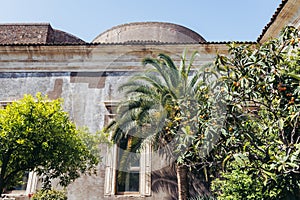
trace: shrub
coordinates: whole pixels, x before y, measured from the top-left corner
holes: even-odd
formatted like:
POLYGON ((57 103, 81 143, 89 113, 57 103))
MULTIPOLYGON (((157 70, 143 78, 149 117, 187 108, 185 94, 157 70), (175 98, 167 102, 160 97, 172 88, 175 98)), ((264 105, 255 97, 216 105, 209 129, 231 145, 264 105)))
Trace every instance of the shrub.
POLYGON ((67 198, 66 191, 62 190, 56 190, 52 189, 50 190, 42 190, 33 195, 32 200, 67 200, 67 198))

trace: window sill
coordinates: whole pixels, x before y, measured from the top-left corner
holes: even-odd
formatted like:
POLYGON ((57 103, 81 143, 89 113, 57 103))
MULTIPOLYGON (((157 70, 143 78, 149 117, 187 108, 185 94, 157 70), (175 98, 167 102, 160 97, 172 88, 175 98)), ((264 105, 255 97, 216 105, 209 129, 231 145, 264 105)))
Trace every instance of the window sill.
POLYGON ((28 194, 27 196, 24 190, 24 193, 16 193, 2 194, 2 198, 0 198, 0 200, 17 200, 15 199, 22 200, 29 200, 28 194))
POLYGON ((125 200, 130 199, 139 199, 140 200, 142 197, 142 199, 146 196, 139 194, 125 194, 123 195, 117 194, 113 196, 117 199, 121 199, 119 200, 123 199, 127 199, 125 200))
POLYGON ((142 195, 138 192, 120 192, 116 193, 116 196, 140 196, 142 195))

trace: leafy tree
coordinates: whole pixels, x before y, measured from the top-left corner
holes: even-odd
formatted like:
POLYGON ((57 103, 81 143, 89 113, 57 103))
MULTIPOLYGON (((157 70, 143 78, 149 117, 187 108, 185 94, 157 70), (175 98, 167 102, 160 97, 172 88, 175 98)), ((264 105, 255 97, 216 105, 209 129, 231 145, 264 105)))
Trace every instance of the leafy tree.
POLYGON ((179 199, 187 199, 188 195, 188 183, 186 175, 189 158, 192 157, 191 152, 201 146, 201 142, 205 136, 205 129, 209 126, 203 125, 208 122, 209 116, 211 111, 209 101, 213 85, 210 85, 210 80, 214 79, 212 73, 203 69, 198 71, 192 69, 193 62, 197 54, 196 51, 191 57, 190 62, 187 63, 185 55, 182 57, 180 66, 176 66, 172 59, 168 56, 164 54, 159 54, 157 58, 145 58, 142 65, 151 65, 153 68, 141 75, 136 75, 119 89, 124 90, 128 98, 120 103, 117 119, 107 128, 114 130, 113 139, 117 144, 122 138, 131 137, 130 151, 135 152, 146 143, 150 143, 154 150, 158 150, 173 159, 176 162, 179 197, 179 199), (197 144, 193 145, 194 141, 197 144))
POLYGON ((8 104, 6 108, 0 109, 0 175, 0 195, 5 190, 16 184, 25 171, 34 171, 43 177, 44 187, 49 187, 51 180, 57 178, 62 186, 66 186, 72 181, 80 176, 81 173, 90 172, 95 172, 95 166, 98 164, 99 160, 97 155, 92 154, 85 141, 92 141, 85 137, 86 133, 77 130, 74 123, 71 122, 67 113, 61 108, 62 100, 56 100, 51 101, 39 94, 38 93, 35 98, 29 95, 25 95, 21 100, 8 104))
POLYGON ((300 125, 299 119, 300 111, 300 58, 298 30, 293 27, 286 27, 282 32, 279 38, 271 40, 261 45, 253 46, 231 44, 229 48, 229 56, 218 56, 216 63, 218 68, 222 71, 221 81, 225 82, 224 93, 227 105, 227 116, 225 126, 221 133, 221 139, 218 145, 219 159, 222 163, 223 171, 220 178, 214 182, 213 188, 221 199, 300 199, 300 125), (241 177, 243 181, 236 180, 241 177))

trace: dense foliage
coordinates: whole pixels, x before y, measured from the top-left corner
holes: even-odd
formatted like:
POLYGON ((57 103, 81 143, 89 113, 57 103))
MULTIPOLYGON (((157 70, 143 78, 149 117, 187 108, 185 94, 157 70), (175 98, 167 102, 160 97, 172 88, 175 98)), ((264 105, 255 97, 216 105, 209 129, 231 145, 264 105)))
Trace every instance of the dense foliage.
POLYGON ((229 50, 230 56, 218 56, 216 63, 222 75, 220 80, 225 83, 224 94, 226 96, 227 112, 225 127, 222 132, 222 136, 217 148, 219 152, 217 156, 222 162, 222 173, 220 178, 214 181, 213 188, 220 199, 300 199, 300 125, 299 119, 300 111, 300 66, 299 35, 298 30, 292 27, 287 27, 282 32, 279 38, 271 40, 261 45, 249 46, 231 44, 229 50))
POLYGON ((39 191, 35 194, 33 195, 32 200, 67 200, 67 196, 65 191, 60 190, 56 190, 50 189, 52 190, 43 190, 39 191))
POLYGON ((44 186, 48 188, 52 179, 57 178, 60 184, 65 186, 75 179, 79 177, 81 173, 90 172, 94 172, 96 166, 99 161, 98 156, 93 154, 85 142, 91 140, 84 131, 78 131, 75 126, 70 120, 68 114, 62 109, 61 100, 55 100, 51 101, 37 93, 35 98, 29 95, 25 95, 23 99, 13 102, 0 110, 0 194, 5 189, 10 189, 10 187, 16 185, 23 175, 25 171, 34 171, 41 175, 44 186))

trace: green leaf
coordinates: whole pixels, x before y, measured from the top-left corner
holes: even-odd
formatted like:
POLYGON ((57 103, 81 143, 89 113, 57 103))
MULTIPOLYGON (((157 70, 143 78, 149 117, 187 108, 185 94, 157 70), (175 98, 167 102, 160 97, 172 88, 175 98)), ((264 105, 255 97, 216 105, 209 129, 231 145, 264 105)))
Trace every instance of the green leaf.
POLYGON ((224 170, 227 162, 232 156, 230 153, 229 156, 228 154, 224 160, 223 159, 222 166, 223 171, 224 170))
POLYGON ((246 162, 248 159, 244 154, 240 153, 235 153, 237 154, 233 154, 233 156, 235 160, 236 162, 237 160, 237 162, 240 166, 244 166, 246 163, 246 162))
POLYGON ((279 129, 282 130, 283 130, 284 126, 284 120, 285 119, 281 118, 279 120, 279 129))
POLYGON ((289 73, 287 75, 300 81, 300 75, 299 74, 289 73))

